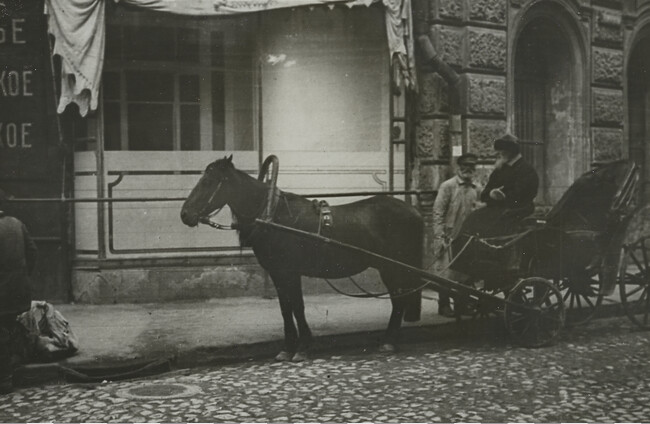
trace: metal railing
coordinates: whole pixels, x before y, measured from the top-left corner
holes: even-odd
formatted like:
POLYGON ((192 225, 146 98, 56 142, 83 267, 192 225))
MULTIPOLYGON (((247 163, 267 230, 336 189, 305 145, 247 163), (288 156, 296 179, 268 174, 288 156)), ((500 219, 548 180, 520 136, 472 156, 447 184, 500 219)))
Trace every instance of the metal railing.
MULTIPOLYGON (((106 197, 102 198, 84 197, 78 198, 12 198, 5 200, 10 203, 112 203, 135 202, 168 202, 185 201, 187 197, 136 197, 120 198, 106 197)), ((328 193, 318 193, 298 194, 299 196, 307 198, 325 198, 348 197, 355 197, 381 195, 415 195, 419 197, 423 195, 436 195, 438 190, 398 190, 396 191, 366 191, 350 192, 328 193)))

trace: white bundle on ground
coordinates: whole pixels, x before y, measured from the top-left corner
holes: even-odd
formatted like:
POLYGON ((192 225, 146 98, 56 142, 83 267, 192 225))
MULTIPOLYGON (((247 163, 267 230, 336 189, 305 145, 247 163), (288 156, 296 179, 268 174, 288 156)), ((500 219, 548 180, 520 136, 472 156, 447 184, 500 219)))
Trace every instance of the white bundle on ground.
POLYGON ((33 301, 30 310, 22 314, 18 317, 18 321, 25 327, 28 333, 30 356, 36 359, 41 359, 50 360, 70 356, 77 352, 78 348, 78 340, 67 321, 60 312, 56 311, 53 305, 44 301, 33 301))

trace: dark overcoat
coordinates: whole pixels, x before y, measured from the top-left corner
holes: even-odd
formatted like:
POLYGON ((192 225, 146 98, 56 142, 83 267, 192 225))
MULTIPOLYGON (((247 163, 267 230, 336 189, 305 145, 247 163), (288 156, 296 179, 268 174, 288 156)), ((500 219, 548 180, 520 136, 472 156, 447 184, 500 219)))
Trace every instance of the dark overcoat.
POLYGON ((461 232, 482 237, 494 237, 506 235, 517 231, 517 226, 521 219, 532 214, 535 210, 533 201, 537 194, 539 183, 539 179, 534 168, 522 158, 511 165, 507 164, 494 170, 490 176, 487 184, 481 194, 481 201, 485 202, 487 207, 475 211, 467 217, 461 232), (495 200, 490 197, 490 191, 499 187, 505 195, 505 200, 495 200))
POLYGON ((31 303, 31 293, 29 281, 29 275, 33 270, 36 258, 36 247, 25 226, 21 221, 14 217, 9 216, 0 211, 0 316, 16 315, 29 310, 31 303))

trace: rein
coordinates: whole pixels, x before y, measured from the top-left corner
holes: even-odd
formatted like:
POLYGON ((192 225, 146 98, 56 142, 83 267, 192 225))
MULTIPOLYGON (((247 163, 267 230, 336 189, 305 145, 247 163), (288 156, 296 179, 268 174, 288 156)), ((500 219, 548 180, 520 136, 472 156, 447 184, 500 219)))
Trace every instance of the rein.
MULTIPOLYGON (((332 289, 338 293, 348 297, 359 298, 394 299, 407 296, 419 291, 429 286, 436 286, 430 281, 426 281, 421 285, 417 287, 391 296, 389 291, 378 293, 373 293, 366 290, 357 283, 351 276, 347 278, 363 293, 347 293, 337 288, 330 280, 323 278, 323 279, 332 289)), ((439 271, 439 274, 448 270, 453 263, 463 254, 472 241, 476 239, 474 236, 470 236, 457 255, 455 255, 445 267, 445 268, 439 271)), ((430 267, 424 268, 429 270, 430 267)))

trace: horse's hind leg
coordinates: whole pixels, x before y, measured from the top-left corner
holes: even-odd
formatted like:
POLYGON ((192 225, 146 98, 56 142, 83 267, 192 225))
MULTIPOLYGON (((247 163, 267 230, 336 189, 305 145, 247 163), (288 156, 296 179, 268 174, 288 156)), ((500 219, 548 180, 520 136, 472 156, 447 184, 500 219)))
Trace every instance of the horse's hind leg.
POLYGON ((384 344, 380 348, 380 350, 386 352, 395 352, 399 339, 399 334, 406 305, 405 298, 400 296, 395 281, 395 271, 383 270, 380 273, 385 286, 391 294, 391 298, 392 310, 385 336, 384 344))

